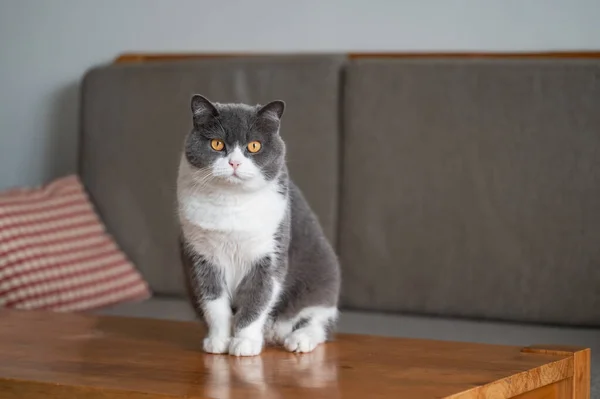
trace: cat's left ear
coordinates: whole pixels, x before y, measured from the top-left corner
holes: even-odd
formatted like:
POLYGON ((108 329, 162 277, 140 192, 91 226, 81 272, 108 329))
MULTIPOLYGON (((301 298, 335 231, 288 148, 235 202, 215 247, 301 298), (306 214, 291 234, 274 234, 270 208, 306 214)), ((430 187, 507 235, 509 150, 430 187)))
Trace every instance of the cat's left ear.
POLYGON ((269 117, 273 119, 280 120, 284 112, 285 108, 285 103, 280 100, 270 102, 262 107, 258 110, 258 116, 264 116, 269 117))
POLYGON ((194 116, 195 117, 209 116, 209 115, 214 117, 219 115, 218 111, 211 101, 205 97, 198 94, 194 94, 191 100, 191 109, 194 116))

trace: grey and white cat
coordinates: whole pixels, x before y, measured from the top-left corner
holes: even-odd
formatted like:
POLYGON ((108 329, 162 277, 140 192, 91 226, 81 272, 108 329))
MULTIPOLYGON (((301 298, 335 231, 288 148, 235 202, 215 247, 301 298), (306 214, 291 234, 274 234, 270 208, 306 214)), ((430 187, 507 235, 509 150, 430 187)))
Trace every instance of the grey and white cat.
POLYGON ((290 352, 309 352, 327 339, 328 331, 336 320, 340 281, 339 262, 323 233, 317 219, 299 190, 290 180, 285 162, 285 145, 278 131, 285 106, 282 101, 274 101, 263 106, 212 103, 199 94, 192 97, 193 128, 186 139, 179 169, 177 189, 179 217, 182 231, 182 250, 189 289, 196 309, 208 325, 208 334, 203 343, 204 351, 212 353, 228 353, 238 356, 259 355, 265 342, 282 345, 290 352))

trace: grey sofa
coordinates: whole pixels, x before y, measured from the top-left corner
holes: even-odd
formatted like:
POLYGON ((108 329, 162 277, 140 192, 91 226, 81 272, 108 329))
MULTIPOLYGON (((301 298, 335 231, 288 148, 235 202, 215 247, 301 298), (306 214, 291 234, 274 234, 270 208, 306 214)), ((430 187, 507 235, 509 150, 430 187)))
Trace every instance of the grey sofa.
MULTIPOLYGON (((305 193, 340 256, 343 270, 342 315, 338 330, 347 332, 522 345, 549 343, 580 345, 600 350, 600 60, 594 59, 348 59, 342 55, 317 55, 210 59, 102 66, 87 73, 83 82, 80 173, 107 227, 150 284, 155 296, 146 302, 122 305, 100 311, 109 314, 190 320, 195 316, 186 302, 177 242, 178 230, 174 210, 176 169, 184 136, 190 128, 189 99, 193 93, 201 93, 216 101, 264 102, 280 98, 288 103, 281 132, 288 144, 291 175, 305 193)), ((600 396, 597 360, 593 354, 593 395, 600 396)))

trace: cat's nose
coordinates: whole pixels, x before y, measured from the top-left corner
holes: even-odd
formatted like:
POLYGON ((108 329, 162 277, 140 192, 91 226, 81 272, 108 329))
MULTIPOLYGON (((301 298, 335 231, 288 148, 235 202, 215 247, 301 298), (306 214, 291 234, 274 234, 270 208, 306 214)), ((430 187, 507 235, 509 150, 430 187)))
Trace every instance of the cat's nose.
POLYGON ((233 160, 229 160, 229 163, 234 170, 236 170, 239 166, 241 163, 241 162, 233 160))

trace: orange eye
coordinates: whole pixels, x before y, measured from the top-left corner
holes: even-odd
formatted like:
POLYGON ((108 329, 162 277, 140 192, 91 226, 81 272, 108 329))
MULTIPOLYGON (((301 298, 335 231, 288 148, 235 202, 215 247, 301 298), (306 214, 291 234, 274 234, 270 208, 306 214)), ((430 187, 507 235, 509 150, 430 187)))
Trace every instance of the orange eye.
POLYGON ((258 141, 251 141, 247 146, 247 148, 250 153, 254 153, 258 152, 261 148, 262 146, 260 142, 258 141))
POLYGON ((225 145, 223 141, 219 139, 212 139, 210 143, 212 149, 216 151, 221 151, 224 149, 225 145))

